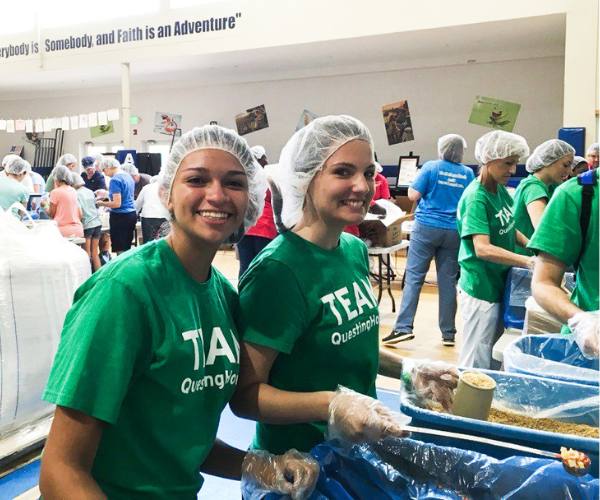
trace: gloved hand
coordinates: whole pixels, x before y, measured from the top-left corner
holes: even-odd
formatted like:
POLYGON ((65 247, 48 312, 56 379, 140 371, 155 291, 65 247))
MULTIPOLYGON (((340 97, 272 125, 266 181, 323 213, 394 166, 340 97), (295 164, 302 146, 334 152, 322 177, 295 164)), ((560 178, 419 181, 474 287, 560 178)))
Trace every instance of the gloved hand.
POLYGON ((568 320, 568 325, 572 332, 574 339, 584 356, 589 359, 595 359, 599 357, 600 343, 600 311, 594 311, 592 312, 581 312, 576 314, 568 320))
POLYGON ((458 383, 459 373, 456 367, 444 362, 438 361, 417 360, 405 359, 403 362, 403 369, 402 380, 410 385, 409 389, 419 398, 421 406, 430 409, 436 409, 436 406, 440 406, 446 411, 451 410, 453 402, 454 392, 458 383))
POLYGON ((409 434, 403 430, 403 425, 410 420, 406 416, 392 411, 375 399, 358 393, 343 387, 339 387, 329 405, 329 413, 327 439, 339 439, 350 443, 363 442, 374 442, 384 437, 391 436, 405 436, 409 434))
POLYGON ((267 492, 275 492, 281 494, 288 495, 293 499, 303 499, 309 497, 315 487, 319 474, 320 469, 317 461, 307 454, 292 449, 281 455, 274 455, 262 450, 249 451, 246 455, 242 464, 242 492, 244 500, 251 500, 260 499, 267 492))

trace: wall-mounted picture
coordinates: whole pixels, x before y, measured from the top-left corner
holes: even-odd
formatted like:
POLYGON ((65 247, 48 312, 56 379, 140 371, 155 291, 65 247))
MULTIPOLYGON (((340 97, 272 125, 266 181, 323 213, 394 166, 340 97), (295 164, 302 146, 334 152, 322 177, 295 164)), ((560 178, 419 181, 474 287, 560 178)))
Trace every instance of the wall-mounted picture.
POLYGON ((517 103, 510 102, 488 97, 477 96, 470 115, 469 122, 478 125, 490 128, 499 129, 510 132, 513 130, 521 105, 517 103))
POLYGON ((405 99, 397 102, 382 106, 382 112, 388 141, 388 145, 392 145, 414 140, 413 130, 408 103, 405 99))
POLYGON ((162 112, 157 112, 156 111, 153 132, 173 136, 174 134, 178 136, 181 135, 181 131, 182 115, 178 114, 162 112))
POLYGON ((236 127, 239 134, 243 135, 265 128, 269 126, 265 107, 264 104, 249 109, 242 113, 235 116, 236 127))
POLYGON ((302 128, 318 117, 318 115, 314 113, 307 109, 304 109, 301 114, 297 123, 295 130, 296 131, 300 130, 302 128))
POLYGON ((113 133, 114 131, 113 123, 110 121, 105 125, 100 125, 93 127, 90 128, 90 134, 92 138, 94 138, 113 133))

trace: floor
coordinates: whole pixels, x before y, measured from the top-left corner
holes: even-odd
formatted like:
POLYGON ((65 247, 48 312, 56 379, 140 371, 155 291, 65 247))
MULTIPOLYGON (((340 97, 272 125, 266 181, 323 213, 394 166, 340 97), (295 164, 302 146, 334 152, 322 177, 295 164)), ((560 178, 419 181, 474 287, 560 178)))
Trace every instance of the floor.
MULTIPOLYGON (((460 335, 457 335, 457 342, 455 347, 443 346, 441 342, 441 334, 437 326, 438 316, 438 296, 435 275, 435 268, 433 264, 427 276, 425 285, 422 290, 418 309, 414 324, 415 339, 398 344, 399 347, 391 350, 399 355, 411 358, 422 359, 442 360, 453 364, 457 363, 461 342, 460 335)), ((233 284, 237 285, 238 262, 235 257, 234 250, 219 250, 213 263, 233 284)), ((392 303, 388 294, 384 291, 380 305, 380 338, 385 336, 391 331, 397 315, 392 310, 392 303)), ((393 283, 392 292, 396 302, 396 312, 398 311, 401 299, 400 278, 406 262, 406 258, 400 251, 391 261, 397 277, 393 283)), ((377 386, 394 390, 399 390, 399 381, 379 376, 377 386)), ((457 329, 460 333, 461 321, 459 312, 457 318, 457 329)), ((377 293, 377 286, 374 282, 374 289, 377 293)))

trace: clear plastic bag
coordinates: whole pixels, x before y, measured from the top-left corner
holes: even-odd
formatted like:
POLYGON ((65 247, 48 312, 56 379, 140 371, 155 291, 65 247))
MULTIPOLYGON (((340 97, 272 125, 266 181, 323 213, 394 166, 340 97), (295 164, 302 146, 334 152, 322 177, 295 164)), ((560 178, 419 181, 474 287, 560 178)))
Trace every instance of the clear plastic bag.
POLYGON ((572 336, 554 334, 551 335, 523 336, 512 342, 504 351, 504 368, 506 372, 528 374, 561 380, 598 386, 599 382, 599 359, 591 360, 583 356, 572 336))
POLYGON ((529 269, 514 267, 509 270, 506 284, 505 293, 503 302, 504 320, 505 327, 522 329, 524 325, 525 314, 526 310, 525 304, 527 300, 531 295, 531 287, 532 271, 529 269))
MULTIPOLYGON (((333 499, 380 499, 401 500, 416 499, 461 500, 466 497, 472 500, 490 500, 494 499, 513 500, 539 497, 540 491, 547 499, 564 498, 583 500, 597 499, 600 491, 599 481, 590 475, 579 478, 569 475, 558 460, 514 456, 500 460, 491 456, 454 446, 441 446, 433 442, 424 442, 413 439, 388 438, 371 445, 356 445, 350 448, 338 446, 335 442, 326 442, 315 447, 311 453, 321 465, 321 473, 312 500, 333 499)), ((274 494, 264 498, 281 498, 274 494)))

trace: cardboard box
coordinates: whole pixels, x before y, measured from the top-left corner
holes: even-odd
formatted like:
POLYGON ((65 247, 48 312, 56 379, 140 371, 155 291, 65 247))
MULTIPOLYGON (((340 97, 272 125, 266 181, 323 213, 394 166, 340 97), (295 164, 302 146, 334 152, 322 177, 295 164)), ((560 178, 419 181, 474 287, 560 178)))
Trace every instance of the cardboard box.
POLYGON ((386 200, 378 200, 376 203, 386 209, 386 213, 385 217, 375 215, 368 213, 364 221, 359 226, 360 235, 362 239, 369 240, 372 247, 389 247, 398 244, 403 240, 402 223, 412 217, 404 213, 401 209, 391 202, 386 200))

